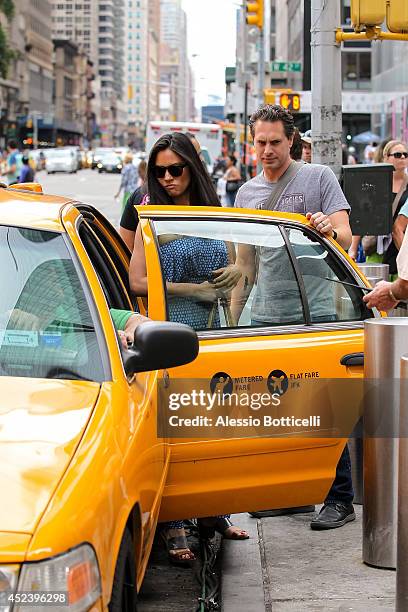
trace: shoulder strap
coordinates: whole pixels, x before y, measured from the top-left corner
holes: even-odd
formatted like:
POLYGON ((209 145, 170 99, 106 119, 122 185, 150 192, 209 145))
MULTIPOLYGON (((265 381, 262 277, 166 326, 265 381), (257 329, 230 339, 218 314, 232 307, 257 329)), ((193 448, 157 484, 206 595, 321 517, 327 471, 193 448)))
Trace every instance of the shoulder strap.
POLYGON ((288 185, 291 181, 297 174, 300 169, 305 165, 301 162, 292 161, 288 168, 282 176, 278 181, 276 188, 268 200, 263 207, 264 209, 269 210, 274 210, 282 194, 288 185))
POLYGON ((397 210, 398 206, 399 203, 403 194, 407 188, 408 184, 408 176, 405 176, 403 182, 399 191, 395 197, 392 206, 392 219, 394 219, 395 214, 397 210))

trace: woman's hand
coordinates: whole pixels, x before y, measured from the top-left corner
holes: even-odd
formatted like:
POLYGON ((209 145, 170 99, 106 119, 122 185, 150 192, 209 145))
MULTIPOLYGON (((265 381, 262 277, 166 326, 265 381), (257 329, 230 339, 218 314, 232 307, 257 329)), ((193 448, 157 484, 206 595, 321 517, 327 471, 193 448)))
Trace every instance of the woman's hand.
POLYGON ((242 275, 241 271, 235 263, 230 265, 213 271, 212 274, 214 278, 213 283, 216 289, 219 289, 223 291, 231 291, 238 283, 242 275))
POLYGON ((192 297, 197 301, 208 302, 213 303, 219 298, 217 297, 222 297, 219 290, 215 286, 215 285, 207 281, 197 284, 191 284, 192 291, 191 289, 192 297))

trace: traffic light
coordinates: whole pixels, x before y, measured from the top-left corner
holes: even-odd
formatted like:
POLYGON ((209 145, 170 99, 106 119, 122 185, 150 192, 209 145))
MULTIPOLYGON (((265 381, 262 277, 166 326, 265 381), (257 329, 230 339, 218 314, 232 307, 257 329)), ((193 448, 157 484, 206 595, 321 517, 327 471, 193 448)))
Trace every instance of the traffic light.
POLYGON ((296 93, 284 93, 280 95, 280 105, 286 109, 295 112, 299 112, 301 108, 300 98, 300 94, 296 93))
POLYGON ((387 5, 387 27, 389 31, 396 33, 408 33, 408 0, 388 0, 387 5))
POLYGON ((265 104, 274 105, 275 103, 276 97, 276 91, 275 89, 267 88, 269 89, 264 89, 264 102, 265 104))
POLYGON ((264 0, 246 0, 246 22, 248 25, 257 26, 261 31, 263 27, 264 17, 264 0))
MULTIPOLYGON (((351 0, 351 21, 355 29, 360 29, 365 26, 380 26, 385 19, 386 13, 386 0, 351 0)), ((400 1, 404 3, 404 0, 400 1)))

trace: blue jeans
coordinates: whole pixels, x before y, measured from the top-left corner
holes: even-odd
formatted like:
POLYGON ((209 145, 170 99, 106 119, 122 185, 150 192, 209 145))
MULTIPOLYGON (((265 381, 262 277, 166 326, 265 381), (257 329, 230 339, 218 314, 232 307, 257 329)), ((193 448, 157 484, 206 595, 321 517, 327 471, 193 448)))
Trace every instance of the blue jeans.
POLYGON ((348 446, 347 443, 336 467, 336 475, 325 501, 326 504, 334 504, 339 502, 348 503, 352 503, 354 495, 351 472, 351 464, 348 446))

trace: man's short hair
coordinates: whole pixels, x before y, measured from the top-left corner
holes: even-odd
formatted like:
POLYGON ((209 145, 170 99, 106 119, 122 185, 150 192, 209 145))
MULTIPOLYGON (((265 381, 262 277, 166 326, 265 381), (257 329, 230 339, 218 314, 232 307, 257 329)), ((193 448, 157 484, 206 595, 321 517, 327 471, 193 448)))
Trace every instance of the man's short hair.
POLYGON ((255 124, 258 120, 262 121, 275 122, 281 121, 283 124, 286 137, 289 139, 294 135, 294 119, 291 113, 281 106, 279 105, 275 105, 263 104, 252 114, 249 121, 249 125, 252 137, 254 137, 255 129, 255 124))
POLYGON ((17 141, 14 139, 10 139, 9 141, 8 139, 7 145, 9 148, 16 149, 18 146, 17 141))

